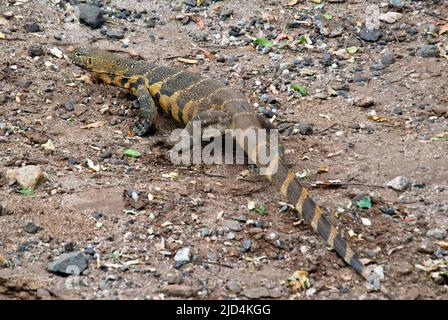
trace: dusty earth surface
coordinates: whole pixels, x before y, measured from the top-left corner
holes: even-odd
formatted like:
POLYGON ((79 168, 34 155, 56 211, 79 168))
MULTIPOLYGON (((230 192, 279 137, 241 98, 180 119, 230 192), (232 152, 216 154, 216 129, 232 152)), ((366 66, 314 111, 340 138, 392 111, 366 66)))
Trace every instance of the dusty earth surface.
MULTIPOLYGON (((0 8, 0 299, 157 299, 180 298, 205 299, 383 299, 382 295, 371 288, 305 225, 261 176, 245 172, 245 165, 219 165, 183 167, 172 164, 165 149, 149 146, 147 138, 132 136, 132 123, 136 120, 131 98, 118 88, 94 85, 76 79, 85 73, 67 61, 55 48, 65 52, 69 45, 93 46, 139 55, 149 62, 179 67, 211 77, 220 78, 249 97, 255 108, 280 128, 288 163, 311 189, 313 197, 363 260, 384 271, 384 283, 400 299, 448 299, 448 164, 447 1, 325 1, 261 1, 257 0, 191 1, 94 1, 101 9, 104 21, 95 16, 89 25, 79 22, 79 11, 95 12, 91 6, 77 11, 78 1, 48 0, 2 0, 0 8), (23 188, 5 172, 34 164, 44 170, 46 179, 33 192, 23 188), (50 272, 54 258, 66 259, 68 254, 81 273, 68 276, 50 272), (373 32, 365 29, 366 16, 375 21, 375 14, 365 12, 373 4, 378 13, 399 12, 385 16, 373 32), (387 183, 399 175, 405 177, 400 191, 387 187, 387 183), (287 280, 298 270, 308 284, 287 280), (128 147, 141 152, 137 159, 122 154, 128 147), (361 198, 372 200, 371 208, 359 209, 361 198), (306 88, 307 93, 290 89, 293 83, 306 88), (317 184, 340 179, 341 185, 317 184), (259 210, 248 210, 252 201, 259 210)), ((175 126, 167 119, 162 119, 161 132, 167 135, 175 126)))

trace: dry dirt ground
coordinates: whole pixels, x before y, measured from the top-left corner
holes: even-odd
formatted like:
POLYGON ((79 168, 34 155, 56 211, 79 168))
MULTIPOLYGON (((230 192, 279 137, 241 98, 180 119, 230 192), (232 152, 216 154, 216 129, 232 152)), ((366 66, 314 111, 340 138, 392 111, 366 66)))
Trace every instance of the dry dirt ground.
MULTIPOLYGON (((161 299, 176 298, 209 299, 260 298, 287 299, 383 299, 381 294, 373 290, 304 224, 297 224, 295 211, 284 207, 281 196, 271 190, 268 182, 254 174, 241 174, 247 167, 218 165, 185 168, 172 164, 165 149, 150 147, 147 139, 129 135, 135 117, 131 99, 119 88, 94 85, 77 80, 84 71, 49 52, 54 47, 64 51, 73 44, 140 54, 148 62, 179 67, 225 81, 248 96, 280 128, 288 162, 310 187, 313 196, 350 244, 366 262, 382 267, 385 277, 382 282, 400 299, 447 299, 448 219, 448 125, 447 56, 448 32, 442 32, 448 18, 447 1, 295 1, 228 0, 206 1, 196 8, 193 1, 99 1, 107 23, 97 30, 79 22, 73 8, 79 1, 2 0, 0 12, 0 68, 0 299, 62 298, 67 299, 161 299), (40 166, 48 177, 30 196, 17 193, 19 186, 6 178, 6 170, 34 164, 40 166), (369 42, 360 38, 367 5, 376 3, 381 13, 400 12, 402 16, 397 22, 380 24, 381 38, 369 42), (79 275, 64 277, 47 271, 48 263, 65 253, 84 251, 90 266, 79 275), (308 272, 309 288, 302 291, 287 285, 295 271, 308 272), (399 175, 408 177, 411 183, 403 192, 387 188, 386 183, 399 175), (175 253, 189 247, 191 259, 182 266, 174 262, 175 253), (373 202, 372 209, 357 209, 356 200, 367 194, 373 202), (341 180, 341 187, 313 187, 314 181, 341 180), (246 35, 273 40, 273 47, 258 46, 246 35), (149 202, 137 205, 127 198, 132 189, 149 202), (247 208, 250 201, 267 206, 265 215, 247 208), (292 82, 307 88, 307 97, 288 89, 292 82), (133 159, 122 155, 128 147, 139 151, 141 156, 133 159), (33 22, 42 30, 28 33, 24 26, 33 22), (176 56, 198 60, 196 64, 179 63, 176 56), (94 173, 86 164, 88 158, 101 169, 94 173), (42 147, 50 138, 54 144, 54 151, 42 147), (83 126, 99 122, 104 125, 87 129, 83 126)), ((166 134, 175 126, 167 119, 162 120, 161 131, 166 134)))

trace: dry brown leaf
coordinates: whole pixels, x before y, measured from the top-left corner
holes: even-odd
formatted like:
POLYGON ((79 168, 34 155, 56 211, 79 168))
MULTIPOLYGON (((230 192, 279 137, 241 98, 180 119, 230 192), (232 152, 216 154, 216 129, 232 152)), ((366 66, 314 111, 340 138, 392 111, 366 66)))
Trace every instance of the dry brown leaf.
POLYGON ((439 241, 435 243, 441 248, 445 250, 448 250, 448 242, 444 241, 439 241))
POLYGON ((96 121, 98 122, 91 123, 81 127, 82 129, 86 129, 97 128, 102 127, 104 125, 104 121, 96 121))
POLYGON ((199 61, 195 59, 190 59, 178 57, 179 58, 176 58, 177 61, 182 63, 191 64, 197 64, 199 61))
POLYGON ((278 95, 279 93, 279 92, 273 84, 272 83, 269 87, 270 92, 275 95, 278 95))
POLYGON ((329 172, 329 166, 327 165, 322 165, 318 168, 317 173, 319 174, 329 172))
POLYGON ((205 24, 203 19, 199 16, 194 16, 190 18, 202 29, 205 27, 205 24))
POLYGON ((293 6, 297 4, 298 2, 298 0, 294 0, 290 1, 286 4, 289 6, 293 6))
POLYGON ((307 271, 297 270, 299 271, 295 271, 293 275, 288 279, 289 283, 289 285, 293 291, 297 292, 300 291, 310 288, 310 284, 307 271))
POLYGON ((441 27, 439 30, 439 35, 441 35, 447 32, 448 32, 448 23, 446 24, 445 24, 442 26, 441 27))
POLYGON ((279 34, 275 39, 274 42, 278 42, 285 39, 292 40, 293 40, 293 36, 291 35, 286 34, 282 33, 283 34, 279 34))
POLYGON ((379 115, 367 115, 368 119, 378 122, 383 122, 387 121, 386 117, 379 115))

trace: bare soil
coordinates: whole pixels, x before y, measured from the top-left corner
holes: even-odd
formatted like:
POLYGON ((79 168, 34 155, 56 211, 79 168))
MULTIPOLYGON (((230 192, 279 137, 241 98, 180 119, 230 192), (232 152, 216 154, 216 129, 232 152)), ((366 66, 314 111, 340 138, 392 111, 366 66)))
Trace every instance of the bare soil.
MULTIPOLYGON (((403 17, 393 24, 381 23, 382 40, 370 43, 356 37, 365 19, 365 7, 373 1, 324 2, 325 8, 318 9, 308 0, 289 7, 287 1, 227 0, 192 8, 181 1, 109 1, 102 6, 116 12, 131 11, 126 19, 106 17, 105 30, 124 30, 125 40, 115 40, 73 19, 64 20, 71 12, 65 1, 27 1, 1 1, 0 16, 12 10, 14 17, 0 20, 0 30, 7 40, 0 40, 0 260, 0 299, 163 299, 180 298, 205 299, 252 298, 297 299, 383 299, 381 294, 373 290, 304 224, 295 224, 297 216, 292 209, 282 210, 284 199, 270 188, 269 182, 254 174, 242 175, 245 165, 219 165, 184 168, 171 163, 165 148, 150 148, 147 139, 129 135, 135 116, 131 99, 120 89, 76 80, 84 72, 64 59, 52 55, 49 50, 55 47, 65 51, 68 45, 92 46, 126 52, 131 49, 150 63, 170 65, 224 80, 261 106, 270 106, 260 98, 264 93, 276 100, 274 124, 282 128, 282 138, 288 163, 299 173, 310 170, 304 182, 310 185, 313 197, 359 255, 384 268, 384 282, 399 299, 448 299, 447 257, 448 203, 448 141, 431 139, 448 131, 447 57, 443 55, 448 43, 448 33, 440 34, 432 26, 442 27, 448 14, 446 1, 407 1, 404 10, 381 5, 380 12, 401 11, 403 17), (47 272, 47 264, 67 251, 94 250, 88 268, 79 276, 63 277, 47 272), (36 163, 45 171, 47 179, 30 197, 17 193, 18 186, 5 179, 6 170, 36 163), (229 39, 229 30, 242 24, 244 34, 256 37, 289 34, 296 40, 282 40, 266 55, 243 34, 229 39), (340 35, 332 38, 322 35, 314 24, 318 13, 328 14, 344 28, 340 35), (325 53, 347 48, 349 37, 359 39, 359 50, 351 57, 332 57, 336 66, 322 65, 325 53), (297 270, 309 272, 310 289, 296 292, 288 286, 288 278, 297 270), (140 210, 132 209, 125 190, 137 190, 144 199, 150 193, 154 198, 140 210), (403 193, 387 188, 386 183, 397 176, 409 176, 412 185, 403 193), (174 268, 174 253, 187 246, 192 252, 191 261, 179 269, 174 268), (368 194, 374 203, 371 209, 347 208, 355 196, 368 194), (440 57, 422 57, 418 51, 427 44, 439 46, 440 57), (288 82, 304 85, 309 94, 305 97, 287 92, 288 82), (395 56, 395 62, 380 70, 371 70, 387 53, 395 56), (30 16, 44 29, 31 34, 22 27, 30 16), (313 181, 342 180, 342 187, 313 187, 313 181), (240 221, 241 230, 232 232, 223 228, 225 218, 240 221), (249 201, 266 205, 266 216, 246 209, 249 201), (302 135, 293 130, 299 124, 313 124, 314 134, 302 135), (33 58, 28 51, 32 45, 42 46, 45 54, 33 58), (23 229, 29 221, 44 229, 32 235, 23 229), (366 97, 374 100, 374 106, 360 108, 355 102, 366 97), (286 26, 302 16, 310 23, 291 29, 286 26), (126 147, 140 151, 141 157, 131 158, 122 155, 126 147), (313 39, 312 48, 296 42, 305 33, 313 39), (281 63, 292 64, 298 59, 300 66, 283 73, 281 63), (97 173, 86 166, 86 158, 101 166, 97 173), (46 151, 41 145, 51 138, 56 150, 46 151), (183 64, 174 57, 197 59, 197 64, 183 64), (385 121, 375 121, 367 116, 374 110, 385 121), (392 216, 381 213, 380 207, 395 208, 392 216), (240 249, 245 240, 252 240, 249 252, 240 249), (419 267, 430 263, 440 268, 426 271, 419 267), (102 121, 101 127, 83 129, 87 124, 102 121), (443 235, 434 237, 427 230, 440 229, 443 235), (63 105, 73 99, 74 111, 67 110, 63 105), (224 10, 234 10, 228 18, 219 17, 224 10), (299 74, 304 68, 314 70, 314 75, 299 74), (263 20, 248 28, 251 17, 263 20), (435 281, 430 272, 438 271, 443 274, 435 281), (329 86, 337 92, 337 96, 327 96, 329 86), (371 226, 364 225, 360 218, 369 218, 371 226), (325 164, 329 172, 316 173, 325 164), (201 48, 216 55, 210 59, 201 48), (174 180, 165 175, 176 171, 174 180), (154 29, 146 25, 155 19, 154 29), (405 31, 414 27, 414 34, 405 31)), ((169 119, 162 119, 161 131, 167 134, 175 127, 169 119)))

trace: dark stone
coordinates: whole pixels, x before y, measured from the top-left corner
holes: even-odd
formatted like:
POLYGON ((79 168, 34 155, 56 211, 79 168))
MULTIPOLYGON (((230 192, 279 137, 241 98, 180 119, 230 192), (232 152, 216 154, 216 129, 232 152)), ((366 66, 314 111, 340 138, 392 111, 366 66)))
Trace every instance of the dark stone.
POLYGON ((230 10, 223 10, 220 14, 220 20, 224 21, 228 18, 233 14, 233 10, 229 9, 230 10))
POLYGON ((64 103, 64 108, 68 111, 74 111, 75 107, 75 101, 71 100, 69 100, 64 103))
POLYGON ((221 56, 217 58, 216 61, 221 63, 225 63, 226 60, 225 57, 221 56))
POLYGON ((29 20, 24 24, 24 28, 26 32, 30 33, 34 33, 42 31, 42 29, 38 23, 33 20, 29 20))
POLYGON ((78 19, 79 17, 80 22, 94 29, 100 28, 104 25, 105 21, 105 20, 102 13, 100 8, 96 6, 88 4, 81 4, 77 7, 78 9, 78 15, 79 13, 78 19))
POLYGON ((418 53, 421 57, 427 58, 432 57, 439 57, 440 55, 440 53, 438 47, 434 45, 426 45, 419 50, 418 53))
POLYGON ((360 32, 359 35, 360 38, 366 41, 371 42, 375 42, 379 40, 382 35, 382 32, 379 30, 368 30, 367 28, 363 27, 360 32))
POLYGON ((380 211, 384 214, 392 216, 395 215, 395 209, 393 208, 384 207, 380 207, 380 211))
POLYGON ((88 268, 88 261, 86 257, 83 252, 76 252, 72 253, 67 253, 63 254, 53 261, 47 264, 47 269, 49 272, 64 276, 73 275, 78 275, 88 268))
POLYGON ((37 45, 31 45, 28 50, 28 52, 31 57, 40 56, 44 55, 44 51, 42 47, 43 46, 37 45))
POLYGON ((395 63, 396 61, 395 57, 391 54, 389 53, 385 53, 381 58, 381 62, 382 64, 388 66, 386 65, 391 65, 395 63))
POLYGON ((252 241, 248 239, 249 240, 244 240, 240 248, 241 253, 242 252, 246 252, 250 251, 250 249, 252 245, 252 241))
POLYGON ((310 124, 300 124, 298 125, 299 133, 302 135, 312 135, 313 133, 313 126, 310 124))
POLYGON ((31 222, 29 222, 25 224, 23 228, 24 231, 31 234, 35 234, 42 230, 43 230, 43 228, 31 222))
POLYGON ((76 243, 72 242, 69 242, 64 244, 64 252, 66 252, 66 253, 75 251, 75 250, 77 247, 76 243))
POLYGON ((146 25, 147 28, 152 29, 150 28, 155 28, 156 24, 156 20, 154 19, 152 19, 148 21, 146 25))
POLYGON ((237 37, 241 35, 241 28, 240 28, 236 26, 232 26, 230 31, 229 32, 229 36, 233 36, 237 37))
POLYGON ((322 60, 321 61, 322 65, 329 67, 330 66, 333 64, 333 58, 331 54, 332 53, 325 53, 322 60))
POLYGON ((111 39, 115 40, 119 40, 124 38, 125 34, 123 30, 107 30, 105 35, 111 39))

